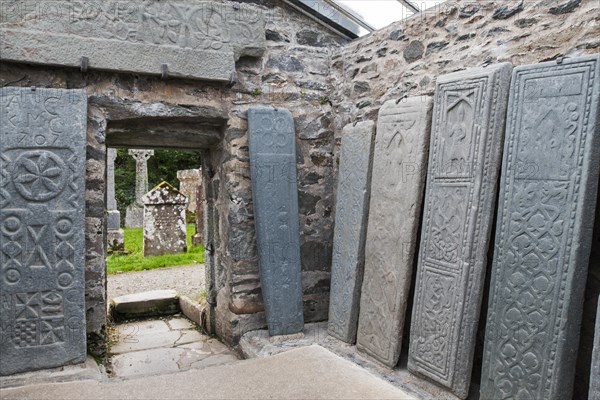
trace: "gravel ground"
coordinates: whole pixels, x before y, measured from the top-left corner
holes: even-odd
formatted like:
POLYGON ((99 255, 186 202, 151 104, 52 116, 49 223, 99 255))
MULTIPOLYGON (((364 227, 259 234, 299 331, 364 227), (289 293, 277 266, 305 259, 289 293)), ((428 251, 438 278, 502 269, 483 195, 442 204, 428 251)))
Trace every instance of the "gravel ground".
POLYGON ((204 264, 198 264, 196 265, 156 269, 144 271, 132 272, 108 275, 108 295, 109 299, 122 295, 155 290, 171 289, 176 290, 181 294, 187 295, 191 297, 198 297, 199 293, 205 288, 205 271, 204 264))

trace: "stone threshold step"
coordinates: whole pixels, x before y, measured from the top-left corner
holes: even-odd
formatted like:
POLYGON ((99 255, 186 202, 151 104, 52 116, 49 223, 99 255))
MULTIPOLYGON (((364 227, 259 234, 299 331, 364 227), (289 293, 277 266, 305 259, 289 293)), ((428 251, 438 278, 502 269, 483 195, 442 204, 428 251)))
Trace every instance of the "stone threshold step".
POLYGON ((156 290, 154 291, 143 292, 119 296, 111 299, 109 307, 109 315, 111 315, 114 321, 120 321, 166 315, 176 314, 180 312, 179 296, 176 290, 156 290))

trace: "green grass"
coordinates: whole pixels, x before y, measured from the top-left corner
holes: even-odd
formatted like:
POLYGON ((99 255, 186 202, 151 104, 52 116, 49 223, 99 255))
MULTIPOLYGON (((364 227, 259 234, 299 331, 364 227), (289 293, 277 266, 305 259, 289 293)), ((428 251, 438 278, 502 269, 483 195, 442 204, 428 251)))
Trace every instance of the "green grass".
POLYGON ((191 241, 195 231, 195 226, 192 224, 187 224, 187 239, 188 253, 143 257, 143 228, 124 228, 124 235, 125 249, 128 254, 113 254, 108 256, 107 261, 108 274, 113 274, 123 272, 136 271, 175 266, 198 264, 204 262, 204 250, 203 246, 192 246, 191 241))

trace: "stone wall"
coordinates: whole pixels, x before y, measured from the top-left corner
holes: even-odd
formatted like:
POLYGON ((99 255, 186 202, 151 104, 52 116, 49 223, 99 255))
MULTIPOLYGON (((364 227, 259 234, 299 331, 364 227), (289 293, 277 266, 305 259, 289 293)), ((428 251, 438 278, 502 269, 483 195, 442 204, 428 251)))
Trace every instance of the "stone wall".
MULTIPOLYGON (((241 57, 236 63, 237 76, 230 84, 212 83, 175 78, 162 79, 138 74, 94 71, 82 72, 74 68, 68 68, 0 62, 0 86, 68 88, 85 88, 89 99, 86 199, 87 215, 86 297, 88 348, 91 353, 101 355, 105 350, 106 319, 105 204, 105 166, 107 139, 110 129, 114 132, 112 146, 118 145, 120 132, 127 129, 139 130, 145 126, 156 127, 156 121, 168 118, 199 118, 208 114, 229 119, 220 144, 197 148, 204 151, 203 176, 208 209, 206 216, 206 240, 210 312, 208 326, 230 343, 235 343, 244 331, 265 326, 259 278, 249 174, 247 131, 247 109, 254 105, 271 105, 292 110, 296 126, 305 317, 307 322, 327 319, 332 231, 332 216, 334 185, 334 142, 333 115, 329 97, 332 88, 330 80, 330 48, 342 44, 345 40, 279 1, 264 0, 243 5, 264 12, 266 23, 266 50, 261 58, 241 57)), ((172 141, 164 133, 143 144, 148 148, 161 147, 172 141)))
MULTIPOLYGON (((600 52, 600 0, 546 0, 519 2, 515 1, 459 1, 447 1, 423 13, 398 22, 352 42, 338 50, 332 56, 332 76, 335 90, 330 99, 334 106, 336 146, 335 153, 339 158, 339 141, 343 127, 350 122, 365 120, 377 121, 379 108, 386 101, 409 95, 433 95, 437 76, 474 67, 479 67, 502 62, 510 62, 516 66, 530 64, 600 52)), ((586 398, 587 386, 594 328, 594 314, 600 286, 600 266, 598 262, 600 222, 597 218, 586 292, 577 371, 574 398, 586 398)), ((482 348, 488 299, 486 294, 483 299, 473 373, 474 383, 480 380, 482 348)), ((489 287, 489 277, 492 255, 490 250, 487 272, 486 293, 489 287)), ((410 318, 412 305, 409 303, 406 315, 410 318)), ((410 332, 405 332, 405 340, 410 332)))

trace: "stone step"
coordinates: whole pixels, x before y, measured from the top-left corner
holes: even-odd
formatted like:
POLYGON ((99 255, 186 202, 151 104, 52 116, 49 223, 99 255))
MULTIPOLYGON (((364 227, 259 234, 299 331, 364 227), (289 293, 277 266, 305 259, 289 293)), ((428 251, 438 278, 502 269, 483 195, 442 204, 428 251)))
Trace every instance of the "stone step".
POLYGON ((144 318, 155 316, 176 314, 180 312, 179 299, 178 293, 174 290, 156 290, 154 291, 143 292, 116 297, 111 299, 109 313, 115 321, 120 321, 129 319, 144 318))

